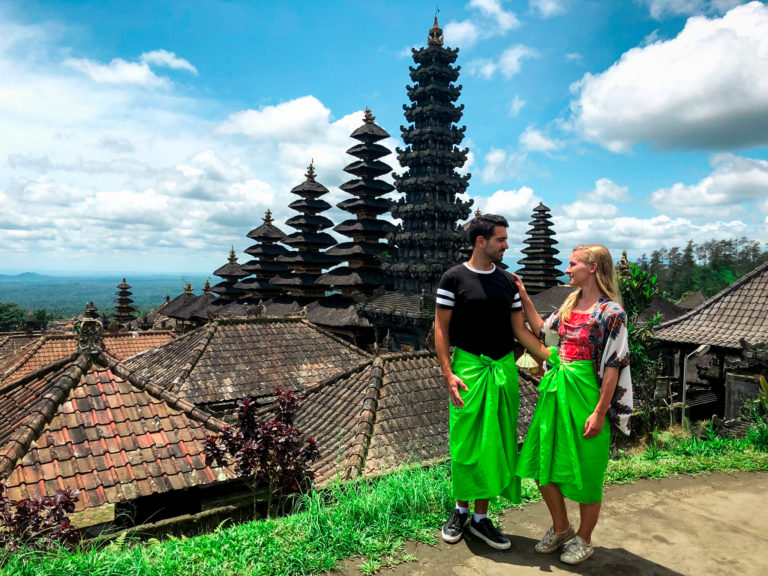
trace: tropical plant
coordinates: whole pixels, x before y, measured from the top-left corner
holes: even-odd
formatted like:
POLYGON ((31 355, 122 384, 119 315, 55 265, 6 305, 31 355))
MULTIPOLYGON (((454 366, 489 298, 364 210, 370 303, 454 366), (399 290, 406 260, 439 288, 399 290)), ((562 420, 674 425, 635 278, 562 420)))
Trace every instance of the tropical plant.
POLYGON ((73 512, 78 498, 79 491, 70 489, 58 489, 54 496, 45 496, 12 501, 7 498, 5 481, 0 477, 0 550, 13 553, 22 546, 39 549, 52 549, 58 544, 72 545, 80 541, 80 530, 70 524, 68 514, 73 512))
POLYGON ((282 391, 277 388, 277 410, 271 418, 262 422, 258 416, 259 405, 255 397, 244 398, 237 403, 237 427, 226 427, 219 435, 207 438, 204 449, 207 464, 229 465, 231 458, 234 462, 236 473, 245 480, 252 490, 268 488, 267 510, 270 514, 273 497, 308 490, 315 475, 308 466, 320 456, 314 439, 304 440, 302 436, 292 425, 298 398, 291 393, 282 391))

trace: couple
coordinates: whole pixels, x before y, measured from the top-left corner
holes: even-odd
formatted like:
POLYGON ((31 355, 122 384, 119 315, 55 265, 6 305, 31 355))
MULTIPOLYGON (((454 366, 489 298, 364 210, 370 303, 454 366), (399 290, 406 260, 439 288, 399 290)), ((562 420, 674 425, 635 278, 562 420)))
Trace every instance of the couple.
POLYGON ((499 533, 487 515, 489 499, 499 495, 519 504, 521 477, 534 478, 551 515, 552 524, 534 550, 545 554, 561 550, 561 562, 578 565, 592 555, 591 537, 599 516, 604 474, 609 456, 610 435, 607 417, 628 435, 632 401, 626 317, 621 307, 610 253, 604 246, 592 244, 575 247, 566 270, 572 286, 577 288, 554 314, 543 323, 519 279, 496 266, 507 248, 507 220, 500 216, 485 214, 473 219, 467 231, 473 250, 470 260, 447 271, 441 279, 436 297, 435 338, 437 353, 450 398, 450 447, 452 488, 457 503, 442 531, 443 540, 450 543, 459 542, 469 518, 468 530, 494 548, 507 549, 511 544, 507 537, 499 533), (539 385, 540 395, 530 428, 519 456, 517 430, 519 403, 518 379, 513 350, 515 338, 533 355, 548 362, 549 369, 539 385), (580 503, 580 524, 576 532, 568 519, 564 497, 580 503), (540 339, 542 332, 559 336, 560 348, 544 346, 540 339), (469 502, 474 500, 474 509, 470 519, 469 502), (530 329, 524 324, 523 309, 530 329))

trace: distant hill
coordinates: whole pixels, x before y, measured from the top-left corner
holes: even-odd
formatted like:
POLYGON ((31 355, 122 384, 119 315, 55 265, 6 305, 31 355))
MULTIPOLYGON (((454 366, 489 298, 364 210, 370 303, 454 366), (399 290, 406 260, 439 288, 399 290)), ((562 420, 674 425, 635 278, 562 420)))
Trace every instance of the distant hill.
MULTIPOLYGON (((24 273, 16 275, 0 275, 0 302, 16 303, 19 307, 31 311, 42 308, 58 316, 71 317, 81 313, 88 302, 92 300, 100 311, 107 312, 114 309, 117 287, 123 278, 116 275, 66 277, 50 276, 33 273, 24 273)), ((172 299, 183 292, 186 281, 191 282, 195 294, 201 294, 204 282, 208 278, 213 285, 219 282, 218 278, 195 274, 179 275, 148 275, 125 278, 131 287, 133 304, 139 312, 144 312, 161 304, 168 295, 172 299)))

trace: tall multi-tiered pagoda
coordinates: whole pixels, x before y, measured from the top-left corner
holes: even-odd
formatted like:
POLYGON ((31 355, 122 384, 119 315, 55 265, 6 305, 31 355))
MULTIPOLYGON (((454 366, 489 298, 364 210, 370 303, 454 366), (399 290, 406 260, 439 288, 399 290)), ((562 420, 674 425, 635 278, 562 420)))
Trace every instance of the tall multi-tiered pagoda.
POLYGON ((381 197, 395 189, 393 185, 378 178, 391 172, 391 167, 379 159, 390 154, 390 150, 377 142, 389 137, 388 133, 376 124, 371 112, 366 106, 363 124, 350 135, 360 142, 346 152, 358 159, 343 168, 348 173, 356 177, 341 185, 340 189, 354 196, 336 205, 355 216, 334 227, 335 231, 352 239, 332 247, 326 253, 348 263, 348 265, 336 268, 320 277, 316 283, 326 286, 332 286, 346 296, 354 294, 370 294, 380 286, 391 287, 381 268, 381 256, 391 249, 382 239, 396 230, 389 221, 377 219, 381 215, 390 210, 391 201, 381 197))
POLYGON ((227 263, 213 272, 214 275, 222 278, 222 281, 212 287, 211 291, 219 296, 222 304, 233 302, 245 295, 244 291, 236 287, 237 282, 249 275, 238 263, 236 254, 233 247, 231 249, 227 263))
POLYGON ((114 320, 120 324, 126 324, 134 320, 136 315, 136 311, 133 305, 133 300, 129 297, 133 294, 130 290, 131 286, 127 284, 126 280, 124 277, 119 285, 117 285, 118 291, 116 293, 117 297, 116 301, 114 320))
POLYGON ((415 68, 410 67, 410 75, 415 84, 406 88, 411 106, 404 106, 408 127, 401 127, 402 138, 407 148, 397 150, 399 163, 407 170, 394 178, 397 190, 405 194, 391 209, 393 217, 403 220, 398 230, 387 238, 396 246, 396 257, 382 266, 393 280, 395 291, 372 299, 364 308, 364 314, 372 320, 380 338, 390 333, 394 347, 401 349, 422 349, 434 316, 434 296, 440 277, 446 269, 460 261, 463 235, 457 221, 467 219, 472 201, 463 201, 457 197, 467 189, 469 174, 462 176, 456 172, 465 163, 468 150, 457 148, 464 136, 465 127, 455 126, 461 119, 463 106, 455 105, 462 87, 453 84, 459 78, 459 67, 453 67, 459 50, 444 47, 442 30, 435 17, 434 27, 429 31, 427 47, 412 51, 415 68))
POLYGON ((246 236, 257 242, 253 246, 246 248, 245 252, 255 258, 241 266, 244 271, 254 275, 240 281, 235 287, 243 290, 248 298, 258 300, 267 299, 280 294, 283 290, 278 286, 270 283, 269 280, 279 274, 290 271, 285 263, 276 261, 277 257, 286 255, 290 252, 279 243, 287 234, 274 225, 271 210, 267 210, 262 225, 250 231, 246 236))
POLYGON ((301 197, 288 206, 301 214, 287 220, 286 224, 298 230, 281 239, 283 243, 295 249, 287 254, 277 256, 276 261, 288 265, 292 271, 280 274, 271 279, 271 283, 289 292, 293 300, 302 305, 325 295, 326 288, 314 282, 322 275, 324 269, 328 269, 339 262, 338 258, 321 251, 337 244, 336 240, 324 230, 333 226, 333 221, 319 214, 329 209, 331 205, 320 197, 328 193, 328 189, 316 180, 314 165, 310 163, 303 183, 293 188, 291 192, 301 197))
POLYGON ((532 227, 527 232, 527 239, 522 241, 529 246, 521 251, 526 256, 518 261, 523 267, 516 272, 522 279, 529 294, 534 295, 562 283, 557 279, 564 274, 556 268, 563 263, 555 257, 560 252, 553 246, 558 243, 554 238, 555 233, 552 228, 551 215, 550 209, 541 202, 532 213, 533 220, 528 224, 532 227))

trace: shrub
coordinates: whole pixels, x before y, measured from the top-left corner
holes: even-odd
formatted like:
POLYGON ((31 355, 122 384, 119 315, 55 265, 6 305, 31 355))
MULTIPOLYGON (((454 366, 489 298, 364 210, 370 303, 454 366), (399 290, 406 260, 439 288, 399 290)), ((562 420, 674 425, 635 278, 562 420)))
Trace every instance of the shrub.
POLYGON ((259 420, 257 398, 249 397, 238 401, 237 426, 225 428, 219 435, 207 438, 204 448, 207 465, 214 463, 224 467, 230 463, 230 458, 234 460, 236 473, 244 479, 253 490, 268 487, 268 512, 274 496, 303 491, 310 487, 315 476, 308 465, 317 459, 319 454, 315 441, 310 438, 305 441, 301 435, 293 426, 293 417, 298 400, 296 396, 277 388, 277 410, 274 416, 265 422, 259 420))
POLYGON ((80 530, 70 524, 68 514, 73 512, 78 498, 79 490, 59 489, 54 496, 45 496, 12 501, 7 498, 5 482, 0 478, 0 548, 8 552, 16 551, 22 545, 38 549, 50 549, 58 544, 71 545, 76 544, 80 539, 81 535, 80 530))

